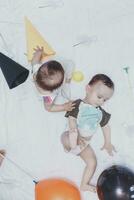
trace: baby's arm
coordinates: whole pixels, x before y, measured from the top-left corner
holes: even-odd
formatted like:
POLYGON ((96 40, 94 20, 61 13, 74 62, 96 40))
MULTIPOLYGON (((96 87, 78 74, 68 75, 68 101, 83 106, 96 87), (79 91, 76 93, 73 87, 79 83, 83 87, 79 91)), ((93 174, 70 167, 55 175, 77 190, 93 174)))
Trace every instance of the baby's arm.
POLYGON ((49 112, 55 112, 68 111, 72 111, 74 108, 75 103, 74 103, 71 101, 68 102, 63 104, 58 104, 60 105, 52 103, 48 104, 50 103, 45 103, 45 102, 44 100, 44 105, 45 109, 49 112))
MULTIPOLYGON (((44 55, 46 58, 47 55, 44 51, 43 47, 40 48, 38 45, 35 49, 34 47, 34 51, 36 52, 33 53, 33 57, 31 61, 31 64, 32 66, 40 63, 43 61, 42 59, 44 55)), ((45 58, 44 59, 45 61, 45 58)))
POLYGON ((68 121, 69 119, 69 141, 71 149, 75 148, 77 144, 78 133, 77 130, 77 125, 76 118, 75 118, 71 116, 70 115, 68 121))
POLYGON ((104 125, 106 126, 101 127, 102 129, 102 130, 104 137, 104 144, 102 148, 101 149, 101 150, 106 149, 106 151, 107 151, 109 155, 113 156, 113 151, 116 152, 115 148, 111 143, 111 130, 109 124, 104 125))
POLYGON ((44 53, 44 50, 42 46, 41 48, 38 46, 35 48, 34 49, 35 53, 34 51, 33 57, 31 61, 32 66, 36 64, 39 64, 41 60, 44 53))

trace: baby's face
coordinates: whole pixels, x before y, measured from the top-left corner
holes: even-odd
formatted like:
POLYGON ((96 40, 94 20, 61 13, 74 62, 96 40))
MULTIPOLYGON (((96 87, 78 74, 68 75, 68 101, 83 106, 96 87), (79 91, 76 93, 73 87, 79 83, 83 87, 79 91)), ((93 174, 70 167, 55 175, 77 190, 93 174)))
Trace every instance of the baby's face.
POLYGON ((87 87, 87 99, 89 103, 90 104, 94 106, 95 107, 101 106, 103 105, 105 101, 109 100, 112 96, 114 91, 112 88, 110 88, 102 83, 103 82, 99 81, 98 82, 90 86, 89 84, 87 87))

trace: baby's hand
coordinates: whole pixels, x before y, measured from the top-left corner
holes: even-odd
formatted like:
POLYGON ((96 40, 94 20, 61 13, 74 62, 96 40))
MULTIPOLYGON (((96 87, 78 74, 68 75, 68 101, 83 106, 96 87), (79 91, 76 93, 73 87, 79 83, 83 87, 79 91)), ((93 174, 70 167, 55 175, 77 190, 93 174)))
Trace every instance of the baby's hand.
POLYGON ((113 156, 113 151, 116 152, 117 152, 114 146, 110 143, 106 144, 105 143, 101 149, 102 150, 104 150, 105 149, 110 156, 113 156))
POLYGON ((41 49, 38 45, 36 48, 34 48, 35 53, 34 51, 33 56, 31 63, 32 65, 40 63, 41 60, 43 55, 44 55, 44 50, 42 46, 41 49))
POLYGON ((74 101, 70 101, 66 103, 64 103, 63 108, 64 106, 64 111, 72 111, 75 107, 75 103, 72 102, 74 101))

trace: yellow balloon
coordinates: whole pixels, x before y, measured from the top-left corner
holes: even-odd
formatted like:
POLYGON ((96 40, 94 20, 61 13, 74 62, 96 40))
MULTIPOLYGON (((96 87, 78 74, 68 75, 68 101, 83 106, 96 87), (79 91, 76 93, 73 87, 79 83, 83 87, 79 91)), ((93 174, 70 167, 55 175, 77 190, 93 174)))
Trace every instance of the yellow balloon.
POLYGON ((83 81, 84 77, 83 73, 80 71, 77 71, 73 72, 73 74, 72 79, 77 82, 79 82, 83 81))

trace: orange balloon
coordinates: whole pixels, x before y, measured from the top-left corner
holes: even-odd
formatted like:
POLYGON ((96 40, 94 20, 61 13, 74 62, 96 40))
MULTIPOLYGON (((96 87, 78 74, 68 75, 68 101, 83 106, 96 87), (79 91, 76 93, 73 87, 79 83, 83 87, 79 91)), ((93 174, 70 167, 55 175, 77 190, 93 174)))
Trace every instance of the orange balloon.
POLYGON ((75 185, 67 181, 60 179, 45 179, 47 180, 43 180, 37 183, 35 187, 35 199, 38 200, 81 200, 80 192, 79 191, 75 185))

